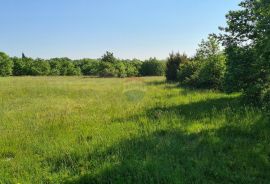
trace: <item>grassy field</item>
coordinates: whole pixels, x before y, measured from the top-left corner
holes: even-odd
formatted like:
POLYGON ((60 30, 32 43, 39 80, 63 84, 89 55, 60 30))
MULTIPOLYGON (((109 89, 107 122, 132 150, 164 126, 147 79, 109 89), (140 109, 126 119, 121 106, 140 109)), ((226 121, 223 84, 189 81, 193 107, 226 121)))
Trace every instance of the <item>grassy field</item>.
POLYGON ((230 95, 209 91, 195 91, 181 88, 174 84, 166 84, 163 78, 102 79, 82 77, 13 77, 9 78, 0 78, 0 183, 147 183, 264 183, 270 183, 270 122, 255 108, 242 105, 238 94, 230 95))

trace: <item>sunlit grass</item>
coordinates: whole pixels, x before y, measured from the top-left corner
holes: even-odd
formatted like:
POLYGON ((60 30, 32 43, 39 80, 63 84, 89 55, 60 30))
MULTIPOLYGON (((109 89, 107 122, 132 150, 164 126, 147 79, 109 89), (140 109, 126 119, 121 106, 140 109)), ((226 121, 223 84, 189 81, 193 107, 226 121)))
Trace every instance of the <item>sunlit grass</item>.
POLYGON ((162 77, 146 78, 118 79, 105 79, 81 77, 11 77, 9 78, 0 78, 0 183, 151 183, 266 183, 270 181, 270 123, 258 109, 240 103, 239 94, 228 95, 212 91, 198 91, 180 88, 175 84, 166 84, 162 77))

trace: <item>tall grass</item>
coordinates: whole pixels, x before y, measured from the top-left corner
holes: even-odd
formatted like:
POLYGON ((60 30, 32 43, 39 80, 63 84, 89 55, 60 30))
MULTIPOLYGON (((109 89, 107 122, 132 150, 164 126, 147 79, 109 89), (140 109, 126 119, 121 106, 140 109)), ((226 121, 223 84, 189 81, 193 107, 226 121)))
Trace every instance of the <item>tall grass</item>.
POLYGON ((102 79, 82 77, 12 77, 10 78, 0 78, 0 183, 270 183, 270 124, 261 111, 253 107, 242 105, 238 94, 228 95, 212 91, 197 91, 180 88, 175 84, 166 84, 163 77, 119 79, 102 79))

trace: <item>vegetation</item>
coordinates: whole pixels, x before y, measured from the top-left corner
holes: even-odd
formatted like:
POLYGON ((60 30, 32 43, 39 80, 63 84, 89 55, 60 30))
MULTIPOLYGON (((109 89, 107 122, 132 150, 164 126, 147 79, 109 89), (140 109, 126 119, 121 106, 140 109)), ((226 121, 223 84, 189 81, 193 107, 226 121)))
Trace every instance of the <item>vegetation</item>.
POLYGON ((188 61, 188 59, 187 55, 183 54, 184 55, 180 55, 180 53, 175 53, 177 54, 171 53, 169 56, 168 60, 166 64, 166 77, 167 81, 177 81, 177 77, 179 70, 180 64, 184 63, 188 61))
POLYGON ((1 52, 0 61, 1 76, 11 76, 9 75, 18 76, 71 76, 84 75, 88 76, 111 77, 120 77, 122 78, 127 77, 150 76, 163 76, 165 72, 165 61, 160 61, 155 58, 151 58, 143 62, 139 60, 135 59, 131 60, 124 60, 118 59, 114 57, 113 53, 107 52, 99 59, 90 59, 72 60, 68 58, 53 58, 48 60, 40 59, 41 58, 34 59, 27 57, 23 54, 22 58, 15 57, 9 58, 6 54, 1 52))
POLYGON ((202 41, 197 52, 196 56, 190 61, 184 62, 180 67, 178 78, 181 84, 194 88, 218 89, 222 89, 223 87, 224 76, 226 68, 225 65, 225 61, 226 57, 225 56, 220 49, 218 42, 216 38, 210 36, 207 41, 202 41))
POLYGON ((269 57, 270 49, 269 45, 270 37, 270 27, 269 29, 270 21, 270 0, 245 0, 240 3, 242 9, 235 11, 231 11, 227 16, 228 27, 220 29, 226 32, 220 36, 226 48, 228 59, 228 65, 227 78, 230 83, 229 84, 239 83, 240 85, 235 90, 242 89, 246 101, 256 104, 260 104, 269 103, 268 95, 270 87, 270 55, 269 57), (240 76, 239 78, 234 76, 239 72, 240 76))
POLYGON ((150 59, 144 62, 143 63, 140 70, 140 74, 143 76, 163 76, 165 73, 165 62, 159 61, 155 58, 150 58, 150 59))
POLYGON ((158 78, 111 79, 75 77, 26 77, 14 78, 0 78, 0 123, 0 183, 159 183, 269 183, 270 126, 269 121, 258 108, 244 105, 240 102, 239 94, 229 95, 217 92, 179 88, 176 83, 166 84, 164 77, 158 78))
POLYGON ((4 53, 2 52, 0 52, 0 76, 7 76, 11 75, 12 71, 13 64, 9 57, 4 53))
POLYGON ((151 58, 145 61, 120 59, 115 57, 113 53, 107 51, 100 59, 88 59, 72 60, 68 58, 36 59, 26 57, 23 53, 22 58, 11 57, 0 51, 0 76, 6 76, 0 78, 0 183, 225 183, 269 183, 270 179, 270 55, 270 0, 244 0, 240 3, 241 9, 227 13, 227 27, 219 29, 223 31, 221 35, 210 34, 207 40, 202 40, 194 57, 189 57, 185 54, 173 53, 169 55, 167 62, 151 58), (33 77, 6 77, 11 76, 37 76, 33 77), (145 76, 166 76, 164 77, 143 77, 145 76), (80 75, 97 77, 80 77, 80 75))

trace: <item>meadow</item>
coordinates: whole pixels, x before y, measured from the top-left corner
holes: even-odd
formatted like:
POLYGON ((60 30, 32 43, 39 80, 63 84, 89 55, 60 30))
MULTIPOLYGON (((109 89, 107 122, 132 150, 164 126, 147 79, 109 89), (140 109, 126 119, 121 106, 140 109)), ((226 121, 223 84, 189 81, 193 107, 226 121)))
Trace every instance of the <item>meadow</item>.
POLYGON ((65 77, 8 77, 0 79, 0 183, 6 184, 15 183, 162 183, 270 183, 270 123, 260 110, 255 107, 244 105, 238 92, 230 95, 210 90, 194 90, 179 87, 177 83, 165 83, 164 77, 127 78, 123 79, 117 78, 65 77))

